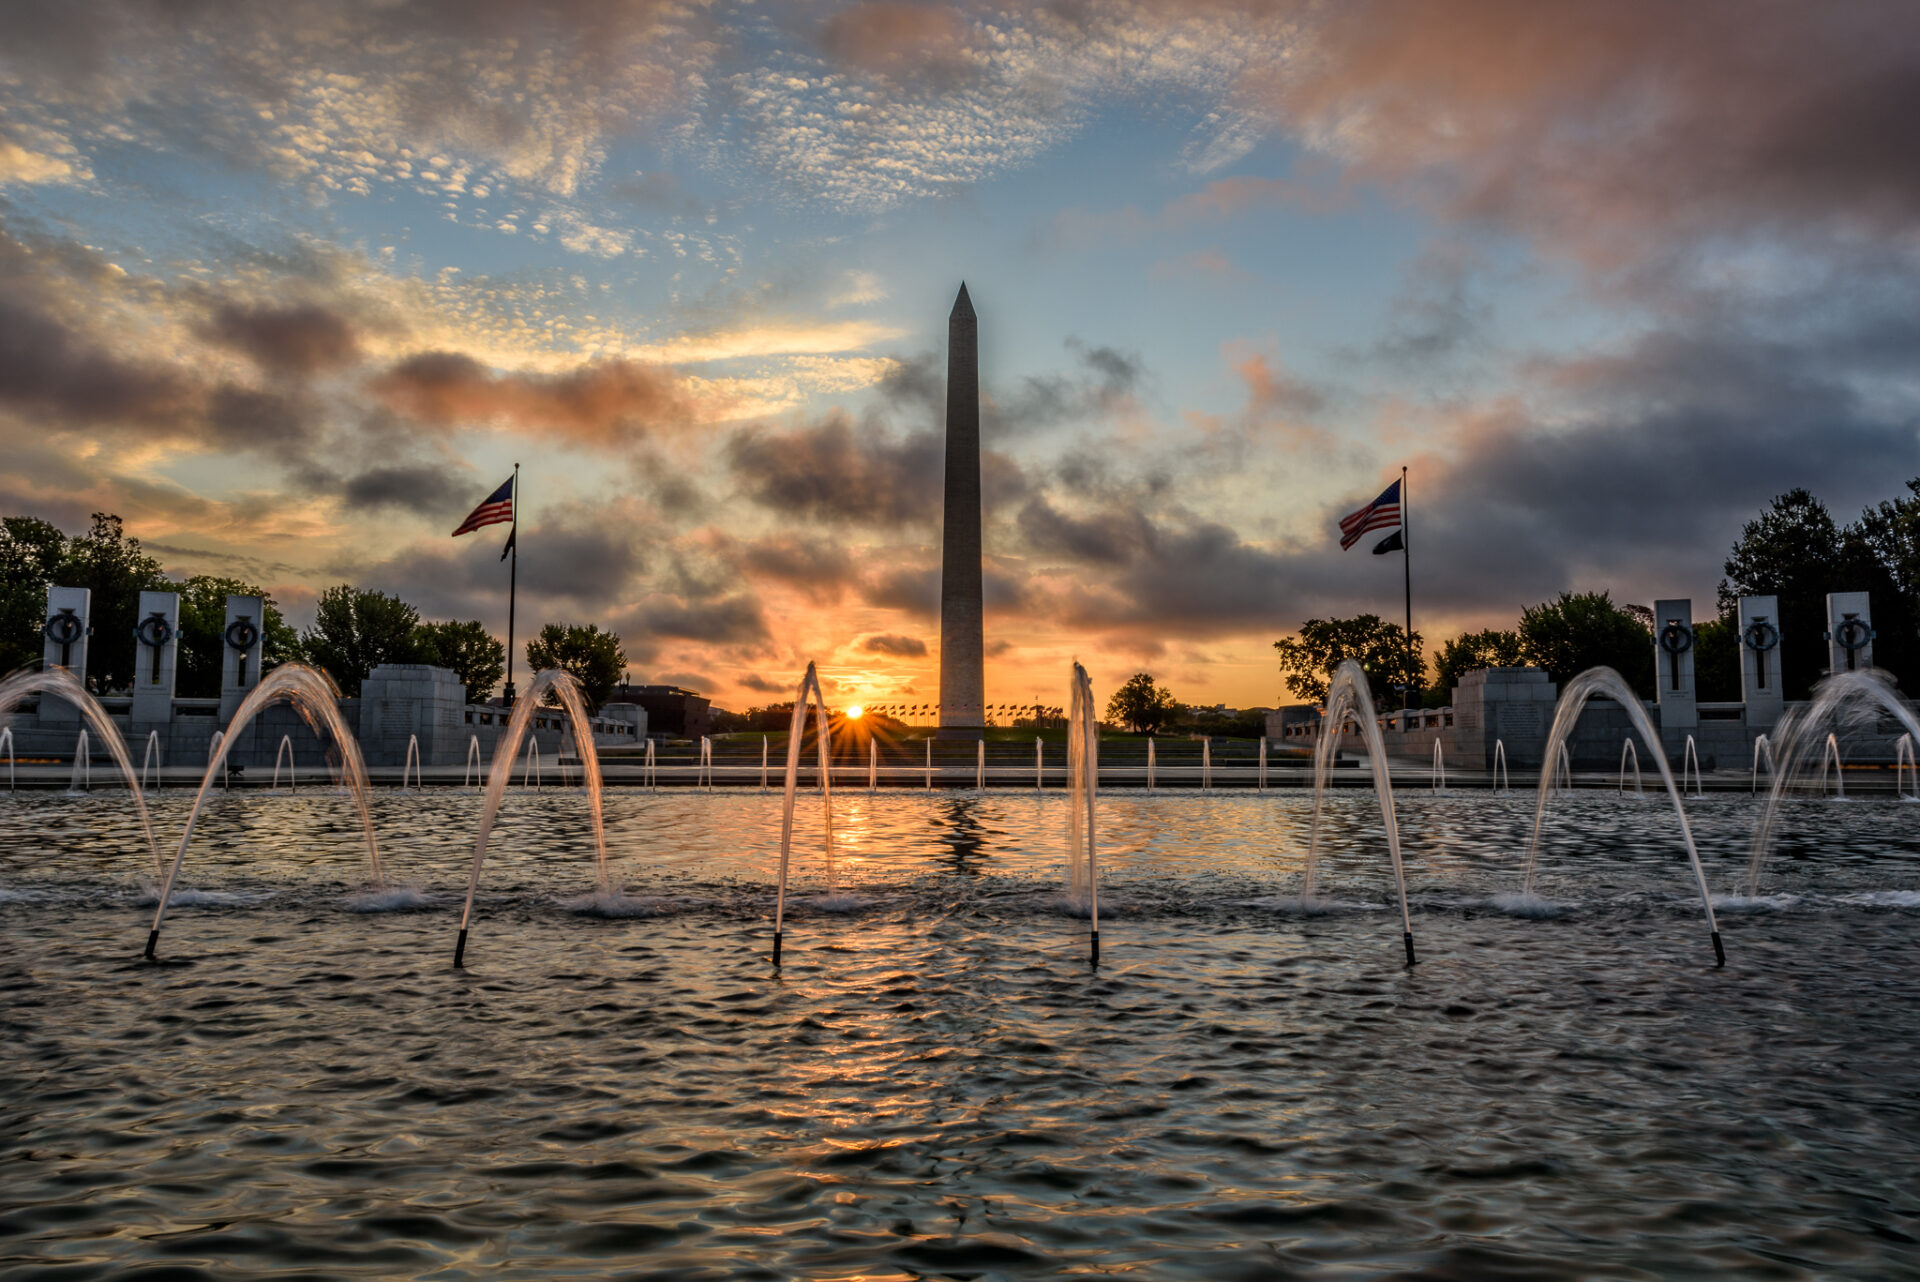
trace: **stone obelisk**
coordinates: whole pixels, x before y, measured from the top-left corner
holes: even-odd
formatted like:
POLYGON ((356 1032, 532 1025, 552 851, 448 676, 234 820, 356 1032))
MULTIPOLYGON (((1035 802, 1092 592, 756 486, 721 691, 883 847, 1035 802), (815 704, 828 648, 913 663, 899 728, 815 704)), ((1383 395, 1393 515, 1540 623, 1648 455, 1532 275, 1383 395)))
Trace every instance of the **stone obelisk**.
POLYGON ((982 559, 977 319, 963 282, 950 313, 941 595, 940 709, 938 738, 981 738, 985 727, 982 559))

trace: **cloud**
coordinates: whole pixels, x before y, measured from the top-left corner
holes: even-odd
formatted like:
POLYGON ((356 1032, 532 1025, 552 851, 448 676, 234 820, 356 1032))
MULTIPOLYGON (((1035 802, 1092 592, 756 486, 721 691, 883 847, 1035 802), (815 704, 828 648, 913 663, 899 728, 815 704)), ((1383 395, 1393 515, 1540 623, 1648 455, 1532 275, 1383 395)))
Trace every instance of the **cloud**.
POLYGON ((476 0, 453 11, 443 6, 297 0, 264 8, 237 0, 209 0, 185 10, 124 0, 78 0, 71 4, 0 10, 0 61, 36 112, 99 119, 101 133, 147 129, 156 117, 185 125, 201 146, 246 164, 262 164, 320 191, 366 193, 376 184, 405 183, 437 197, 503 186, 568 197, 599 170, 612 136, 662 118, 700 81, 713 47, 682 7, 654 0, 620 0, 530 8, 503 0, 476 0))
POLYGON ((421 466, 392 466, 371 468, 349 478, 342 489, 342 497, 349 508, 369 511, 390 508, 428 514, 445 514, 456 510, 468 488, 444 466, 425 465, 421 466))
POLYGON ((771 633, 758 601, 746 594, 710 601, 690 601, 672 598, 652 597, 641 603, 635 613, 641 627, 649 635, 684 639, 712 645, 736 645, 767 640, 771 633))
POLYGON ((1753 7, 1727 0, 1675 7, 1646 0, 1535 5, 1509 0, 1471 0, 1439 9, 1402 0, 1329 8, 1309 32, 1310 56, 1251 75, 1242 86, 1315 146, 1360 176, 1399 185, 1459 219, 1492 221, 1532 234, 1604 269, 1642 262, 1707 236, 1756 231, 1888 231, 1912 226, 1920 211, 1920 160, 1903 125, 1920 106, 1920 13, 1865 2, 1753 7))
POLYGON ((371 381, 370 390, 392 410, 422 422, 442 427, 471 422, 501 422, 536 431, 550 430, 577 443, 601 447, 620 446, 681 425, 695 417, 697 407, 671 369, 622 360, 596 362, 563 374, 494 373, 466 354, 432 350, 408 357, 371 381))
POLYGON ((903 336, 901 329, 865 321, 758 323, 732 328, 679 335, 666 341, 633 349, 638 359, 685 364, 782 355, 816 355, 859 351, 903 336))
POLYGON ((929 431, 900 436, 871 424, 859 430, 844 412, 834 411, 818 422, 782 432, 759 427, 739 430, 727 439, 723 454, 737 484, 750 500, 785 516, 825 521, 833 524, 896 527, 929 524, 939 519, 944 448, 943 438, 929 431))
POLYGON ((279 307, 269 305, 251 306, 230 302, 217 307, 205 326, 208 338, 247 353, 268 373, 307 376, 353 363, 359 358, 359 348, 352 326, 345 316, 321 304, 305 303, 279 307))
POLYGON ((729 541, 724 549, 742 569, 757 577, 794 586, 816 600, 836 601, 859 573, 851 552, 843 540, 784 533, 736 544, 729 541))
POLYGON ((864 653, 913 658, 924 657, 929 653, 926 642, 916 637, 893 633, 882 633, 868 636, 862 639, 857 648, 864 653))
POLYGON ((1131 205, 1104 211, 1075 206, 1053 215, 1042 238, 1050 245, 1078 249, 1134 245, 1149 238, 1223 222, 1264 209, 1289 208, 1316 214, 1336 213, 1351 200, 1345 188, 1323 189, 1291 179, 1239 176, 1211 181, 1149 213, 1131 205))

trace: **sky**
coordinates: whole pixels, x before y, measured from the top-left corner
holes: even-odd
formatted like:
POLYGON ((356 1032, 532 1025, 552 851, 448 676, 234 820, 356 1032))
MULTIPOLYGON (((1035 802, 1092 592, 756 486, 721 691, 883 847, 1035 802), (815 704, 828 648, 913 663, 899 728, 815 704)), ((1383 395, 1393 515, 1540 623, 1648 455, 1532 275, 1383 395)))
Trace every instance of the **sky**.
POLYGON ((1313 616, 1402 613, 1402 559, 1338 549, 1336 522, 1407 468, 1415 627, 1434 645, 1569 590, 1610 590, 1621 602, 1690 596, 1705 619, 1729 545, 1772 495, 1806 485, 1846 520, 1920 473, 1920 7, 1866 2, 1566 0, 985 4, 394 0, 15 0, 0 17, 0 508, 82 530, 91 511, 115 511, 171 572, 235 575, 270 587, 297 625, 336 582, 397 593, 431 618, 478 618, 504 637, 508 592, 498 528, 451 540, 464 514, 522 465, 519 625, 593 621, 623 637, 633 680, 690 686, 735 709, 789 698, 810 659, 836 702, 928 702, 937 696, 940 485, 947 311, 964 280, 980 317, 989 703, 1062 703, 1075 657, 1105 690, 1144 670, 1192 704, 1285 703, 1271 642, 1313 616))

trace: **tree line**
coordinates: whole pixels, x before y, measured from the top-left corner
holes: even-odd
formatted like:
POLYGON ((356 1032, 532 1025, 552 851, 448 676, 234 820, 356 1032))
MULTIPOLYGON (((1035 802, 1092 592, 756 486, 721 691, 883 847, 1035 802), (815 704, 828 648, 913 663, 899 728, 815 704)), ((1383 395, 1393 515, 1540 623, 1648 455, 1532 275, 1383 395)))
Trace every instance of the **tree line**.
MULTIPOLYGON (((433 664, 456 672, 471 703, 490 700, 504 675, 505 647, 477 620, 425 621, 417 608, 397 596, 342 583, 321 593, 313 625, 300 632, 288 625, 270 592, 238 578, 204 575, 170 579, 115 514, 94 513, 87 533, 70 537, 50 522, 30 516, 0 517, 0 673, 36 664, 43 657, 47 591, 52 584, 92 590, 88 675, 100 692, 130 687, 137 659, 138 598, 142 591, 178 592, 180 602, 175 693, 182 698, 218 697, 228 594, 263 597, 263 668, 300 660, 329 673, 345 695, 356 696, 374 667, 384 663, 433 664)), ((597 711, 623 677, 627 660, 619 637, 592 624, 548 623, 525 647, 529 671, 561 666, 579 678, 591 707, 597 711)))
MULTIPOLYGON (((1782 690, 1787 699, 1804 699, 1824 673, 1828 660, 1826 594, 1864 590, 1871 596, 1875 664, 1903 682, 1920 673, 1920 477, 1907 482, 1905 494, 1866 508, 1857 520, 1843 525, 1804 487, 1779 495, 1743 527, 1724 563, 1711 620, 1693 621, 1696 694, 1702 702, 1737 702, 1741 697, 1740 596, 1778 596, 1782 690)), ((1478 667, 1530 665, 1542 668, 1558 683, 1599 664, 1616 668, 1643 698, 1654 697, 1654 618, 1648 606, 1614 602, 1609 591, 1562 593, 1556 600, 1523 609, 1513 628, 1481 630, 1450 639, 1435 653, 1429 682, 1422 636, 1372 614, 1305 621, 1296 636, 1274 642, 1284 683, 1299 700, 1317 703, 1326 697, 1329 673, 1344 659, 1357 659, 1366 668, 1376 706, 1398 707, 1408 686, 1426 707, 1447 705, 1460 676, 1478 667)))

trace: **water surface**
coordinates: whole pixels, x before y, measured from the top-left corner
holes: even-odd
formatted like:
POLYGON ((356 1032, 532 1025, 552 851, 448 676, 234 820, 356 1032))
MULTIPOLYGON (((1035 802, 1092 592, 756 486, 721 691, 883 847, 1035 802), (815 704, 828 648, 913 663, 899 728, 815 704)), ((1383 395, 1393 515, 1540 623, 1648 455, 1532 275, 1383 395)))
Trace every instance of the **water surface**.
MULTIPOLYGON (((1332 796, 1319 911, 1297 904, 1309 809, 1301 793, 1119 794, 1101 799, 1102 966, 1085 965, 1085 922, 1062 911, 1063 794, 844 793, 835 798, 840 898, 822 903, 817 798, 803 800, 784 967, 767 965, 780 799, 751 792, 610 794, 606 837, 626 894, 610 917, 579 911, 593 884, 591 830, 578 792, 510 793, 491 846, 464 973, 448 966, 479 796, 447 790, 379 797, 374 811, 391 879, 417 889, 410 911, 366 911, 364 851, 350 802, 326 791, 219 798, 202 818, 155 966, 138 963, 151 906, 146 853, 124 794, 0 798, 0 1080, 0 1271, 10 1277, 1154 1277, 1881 1277, 1920 1274, 1920 847, 1912 809, 1893 802, 1791 803, 1759 900, 1721 902, 1730 965, 1718 972, 1665 802, 1590 794, 1550 809, 1535 903, 1516 902, 1532 798, 1400 797, 1420 966, 1404 969, 1377 805, 1366 791, 1332 796)), ((1711 884, 1730 895, 1743 874, 1753 803, 1715 796, 1688 804, 1711 884)), ((162 842, 184 822, 185 796, 164 793, 154 809, 162 842)))

